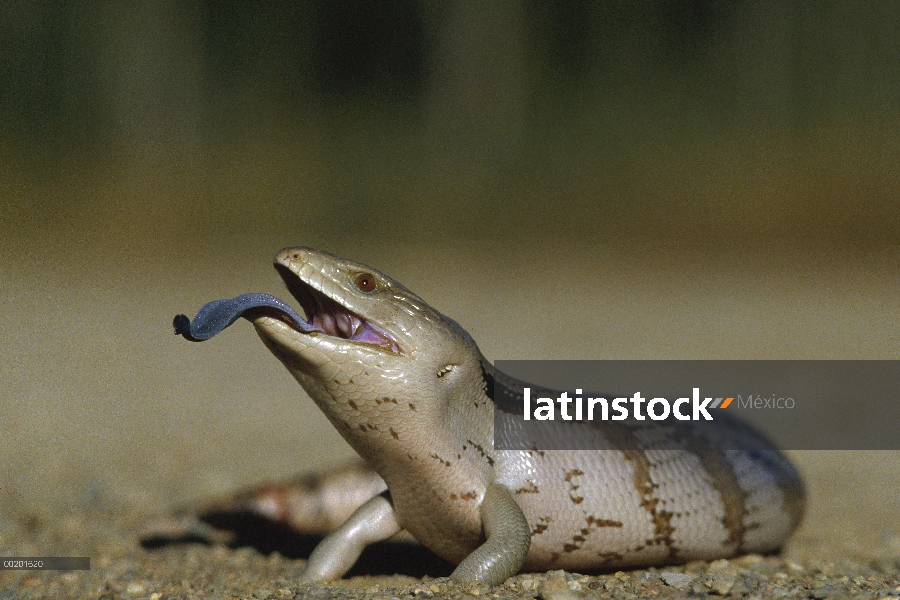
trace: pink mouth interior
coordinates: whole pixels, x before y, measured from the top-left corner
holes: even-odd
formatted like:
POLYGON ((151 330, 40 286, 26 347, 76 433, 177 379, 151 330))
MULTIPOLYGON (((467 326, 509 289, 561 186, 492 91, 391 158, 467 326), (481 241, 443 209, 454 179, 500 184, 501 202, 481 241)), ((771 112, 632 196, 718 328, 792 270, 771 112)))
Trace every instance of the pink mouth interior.
POLYGON ((344 339, 366 343, 382 347, 399 354, 399 347, 387 334, 368 321, 351 312, 342 306, 327 298, 315 295, 318 306, 311 312, 304 304, 304 309, 311 325, 321 330, 328 335, 344 339))
POLYGON ((295 274, 280 265, 275 265, 289 290, 301 305, 311 325, 326 334, 335 337, 377 346, 397 354, 401 353, 399 346, 387 333, 369 321, 363 318, 299 280, 295 274))

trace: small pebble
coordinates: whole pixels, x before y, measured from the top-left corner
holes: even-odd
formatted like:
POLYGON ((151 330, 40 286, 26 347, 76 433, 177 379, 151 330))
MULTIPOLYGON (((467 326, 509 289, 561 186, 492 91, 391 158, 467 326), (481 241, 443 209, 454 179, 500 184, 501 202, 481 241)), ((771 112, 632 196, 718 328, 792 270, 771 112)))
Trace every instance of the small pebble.
POLYGON ((677 589, 685 590, 689 588, 695 577, 687 574, 674 572, 664 572, 660 574, 661 579, 668 585, 677 589))
POLYGON ((661 577, 656 573, 649 571, 644 571, 637 575, 636 579, 640 582, 646 584, 659 581, 661 577))
POLYGON ((565 577, 557 575, 553 575, 541 584, 538 591, 540 597, 544 600, 575 600, 579 596, 569 589, 565 577))
POLYGON ((717 577, 708 582, 710 589, 718 595, 728 595, 736 583, 735 579, 728 577, 717 577))
POLYGON ((844 591, 841 587, 834 585, 827 585, 814 588, 808 592, 808 597, 818 600, 820 600, 834 596, 839 595, 844 591))
POLYGON ((128 594, 137 595, 143 594, 146 590, 146 586, 140 583, 136 582, 132 582, 126 587, 126 591, 128 594))

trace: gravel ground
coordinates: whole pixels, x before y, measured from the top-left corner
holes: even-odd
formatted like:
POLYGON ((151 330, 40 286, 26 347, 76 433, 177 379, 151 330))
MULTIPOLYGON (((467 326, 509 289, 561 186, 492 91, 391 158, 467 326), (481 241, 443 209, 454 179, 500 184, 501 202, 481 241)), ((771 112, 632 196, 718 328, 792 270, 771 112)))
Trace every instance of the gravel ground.
MULTIPOLYGON (((138 538, 145 521, 186 502, 347 460, 348 449, 246 326, 200 346, 173 339, 169 324, 174 313, 193 310, 206 300, 251 291, 282 293, 267 261, 274 249, 267 248, 185 266, 184 253, 158 254, 149 263, 138 256, 77 269, 51 253, 20 259, 0 290, 0 335, 12 360, 0 364, 0 403, 7 402, 0 424, 0 556, 90 556, 91 571, 0 571, 0 600, 35 598, 359 598, 589 597, 870 598, 900 596, 900 452, 792 452, 807 482, 810 502, 804 523, 779 557, 755 556, 657 569, 586 575, 565 573, 523 574, 492 590, 457 586, 445 579, 450 569, 416 548, 386 543, 372 549, 353 577, 327 586, 300 586, 295 582, 305 555, 294 547, 276 551, 187 543, 145 549, 138 538), (194 274, 173 292, 172 273, 194 274)), ((801 358, 898 359, 896 265, 894 255, 826 264, 815 254, 752 262, 741 257, 689 264, 678 257, 617 255, 566 257, 567 271, 555 271, 553 253, 534 273, 516 269, 530 260, 519 256, 476 256, 468 248, 423 248, 416 261, 358 251, 465 325, 491 358, 801 358), (522 288, 521 281, 553 281, 546 289, 522 288), (509 265, 500 278, 487 266, 509 265)))
MULTIPOLYGON (((554 571, 538 574, 521 574, 494 588, 456 585, 445 577, 416 578, 406 575, 357 576, 325 586, 296 584, 296 577, 304 561, 288 559, 276 552, 265 555, 251 548, 230 548, 220 545, 178 544, 147 551, 136 543, 135 533, 138 523, 131 515, 86 513, 47 523, 34 517, 23 523, 5 522, 1 546, 5 554, 33 555, 45 548, 54 548, 58 554, 87 553, 92 557, 91 571, 7 571, 0 573, 0 599, 67 598, 129 599, 146 597, 154 600, 247 598, 281 600, 296 598, 535 598, 558 600, 578 598, 700 598, 709 596, 735 598, 872 598, 900 596, 900 536, 884 538, 884 547, 866 559, 845 558, 835 561, 810 560, 799 561, 788 558, 798 552, 789 550, 786 557, 749 555, 730 560, 691 563, 681 566, 590 575, 554 571)), ((405 555, 390 544, 383 544, 386 558, 405 555)), ((396 563, 399 570, 411 565, 396 563)))
POLYGON ((0 600, 35 598, 162 599, 415 598, 641 598, 874 598, 900 596, 900 481, 896 452, 837 452, 811 451, 790 453, 807 479, 810 497, 806 519, 779 556, 751 556, 661 568, 584 575, 558 571, 536 574, 521 574, 494 588, 458 586, 446 578, 452 568, 415 544, 385 542, 368 549, 349 578, 325 586, 297 585, 296 578, 313 543, 295 536, 276 537, 271 530, 248 546, 190 542, 142 545, 140 534, 148 520, 166 511, 99 508, 96 496, 73 510, 59 512, 36 505, 13 511, 7 503, 0 515, 0 556, 91 556, 91 571, 0 571, 0 600))

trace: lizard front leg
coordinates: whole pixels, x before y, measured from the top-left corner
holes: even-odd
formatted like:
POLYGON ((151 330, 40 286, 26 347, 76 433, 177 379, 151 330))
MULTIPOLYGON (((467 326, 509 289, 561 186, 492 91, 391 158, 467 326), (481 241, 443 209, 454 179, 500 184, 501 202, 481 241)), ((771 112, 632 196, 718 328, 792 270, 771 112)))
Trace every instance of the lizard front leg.
POLYGON ((521 509, 515 501, 513 494, 504 485, 497 483, 490 483, 480 506, 480 513, 487 541, 464 559, 451 574, 452 579, 461 583, 485 583, 492 586, 499 584, 520 571, 525 561, 531 543, 531 530, 521 509))
POLYGON ((402 530, 387 491, 370 499, 361 506, 339 527, 324 538, 314 550, 309 558, 306 568, 300 576, 301 582, 315 582, 340 578, 353 566, 366 546, 389 538, 402 530))

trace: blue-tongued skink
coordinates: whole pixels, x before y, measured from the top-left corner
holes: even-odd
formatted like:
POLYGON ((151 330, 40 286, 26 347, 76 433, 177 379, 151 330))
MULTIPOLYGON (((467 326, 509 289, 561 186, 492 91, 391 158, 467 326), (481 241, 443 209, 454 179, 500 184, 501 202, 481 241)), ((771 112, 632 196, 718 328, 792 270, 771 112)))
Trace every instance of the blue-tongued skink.
MULTIPOLYGON (((196 341, 210 338, 242 316, 251 321, 265 345, 288 369, 342 435, 374 471, 351 470, 316 488, 339 506, 309 512, 301 499, 263 493, 257 497, 259 510, 280 515, 300 529, 331 531, 313 552, 301 579, 312 582, 339 578, 351 568, 364 547, 405 530, 439 556, 458 564, 451 578, 461 582, 499 583, 522 570, 581 570, 666 564, 778 550, 800 521, 805 501, 801 477, 778 451, 715 450, 706 440, 686 441, 683 450, 664 450, 636 447, 594 451, 503 451, 494 449, 494 406, 488 390, 498 382, 510 389, 522 385, 494 369, 465 330, 398 283, 375 269, 315 249, 299 247, 280 251, 274 265, 307 317, 270 295, 252 294, 208 304, 192 322, 180 315, 175 321, 176 332, 196 341)), ((587 428, 574 435, 604 435, 602 428, 587 428)), ((735 433, 753 437, 750 428, 735 433)))

